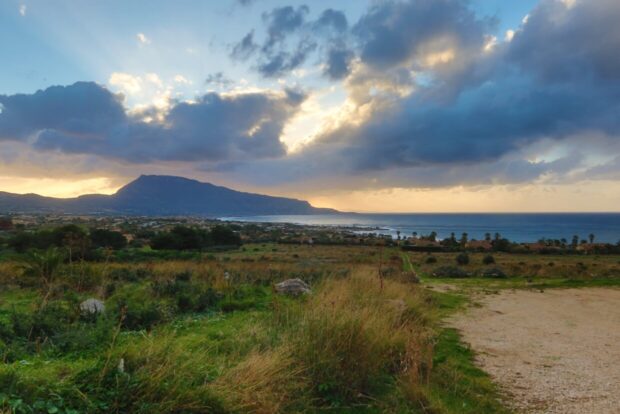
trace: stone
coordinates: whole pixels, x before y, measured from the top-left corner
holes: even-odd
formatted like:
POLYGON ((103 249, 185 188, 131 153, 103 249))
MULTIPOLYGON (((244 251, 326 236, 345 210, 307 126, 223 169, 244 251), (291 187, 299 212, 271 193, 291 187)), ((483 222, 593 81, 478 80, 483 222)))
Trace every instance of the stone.
POLYGON ((290 295, 294 296, 298 296, 304 294, 308 294, 312 293, 310 286, 302 280, 298 278, 286 280, 275 285, 276 290, 278 293, 290 295))
POLYGON ((105 312, 105 304, 101 301, 93 298, 89 298, 80 304, 80 309, 83 313, 90 314, 99 314, 105 312))

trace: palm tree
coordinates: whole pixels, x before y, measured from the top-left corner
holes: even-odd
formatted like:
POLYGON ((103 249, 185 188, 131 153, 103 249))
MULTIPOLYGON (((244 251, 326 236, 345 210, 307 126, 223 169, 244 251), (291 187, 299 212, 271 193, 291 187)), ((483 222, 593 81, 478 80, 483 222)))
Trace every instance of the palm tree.
POLYGON ((589 233, 589 240, 590 244, 593 244, 595 237, 595 235, 591 233, 590 235, 589 233))
POLYGON ((462 233, 461 239, 460 241, 461 245, 465 246, 467 244, 468 240, 468 233, 464 232, 465 233, 462 233))

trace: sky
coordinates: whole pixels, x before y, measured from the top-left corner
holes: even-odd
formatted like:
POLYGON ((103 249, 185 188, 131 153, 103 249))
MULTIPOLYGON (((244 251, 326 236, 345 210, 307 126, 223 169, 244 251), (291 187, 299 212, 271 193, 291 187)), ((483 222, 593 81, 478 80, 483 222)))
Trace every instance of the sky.
POLYGON ((4 0, 0 8, 0 191, 67 197, 88 193, 111 193, 143 173, 183 176, 247 191, 306 199, 315 205, 349 211, 396 212, 620 211, 620 12, 618 0, 413 0, 297 1, 289 0, 153 1, 4 0))

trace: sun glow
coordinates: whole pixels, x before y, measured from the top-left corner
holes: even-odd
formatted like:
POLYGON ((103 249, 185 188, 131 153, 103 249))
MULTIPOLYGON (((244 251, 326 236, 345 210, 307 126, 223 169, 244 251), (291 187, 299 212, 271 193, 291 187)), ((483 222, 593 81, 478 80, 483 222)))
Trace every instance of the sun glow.
POLYGON ((112 194, 117 191, 118 186, 113 185, 111 179, 104 177, 100 177, 84 179, 54 178, 30 178, 6 176, 0 176, 0 188, 4 191, 19 194, 27 194, 32 193, 50 197, 69 198, 85 194, 112 194))

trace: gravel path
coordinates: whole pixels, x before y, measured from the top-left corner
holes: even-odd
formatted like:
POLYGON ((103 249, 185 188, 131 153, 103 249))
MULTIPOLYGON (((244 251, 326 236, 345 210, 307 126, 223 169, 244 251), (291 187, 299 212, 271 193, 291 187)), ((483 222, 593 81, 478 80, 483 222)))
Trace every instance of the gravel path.
POLYGON ((531 413, 620 413, 620 289, 586 288, 580 289, 557 289, 543 291, 508 291, 482 297, 479 302, 482 306, 472 308, 465 313, 449 321, 450 325, 460 330, 464 340, 477 352, 479 365, 493 377, 511 399, 510 403, 518 412, 531 413))

